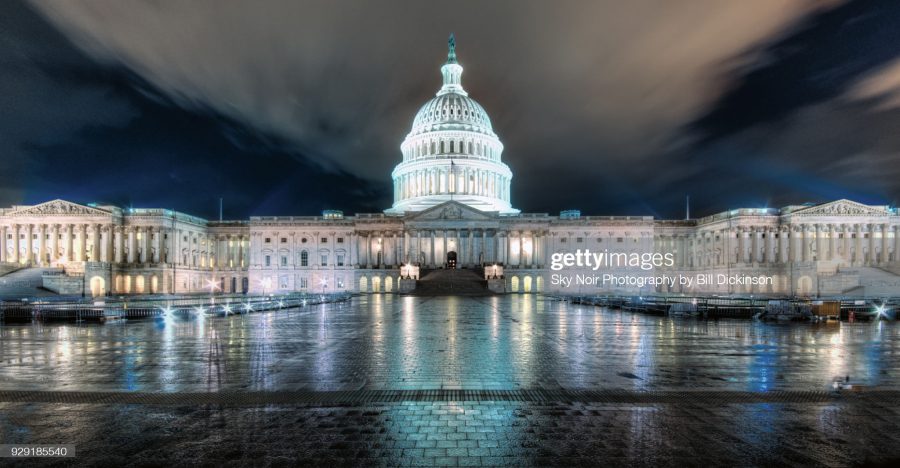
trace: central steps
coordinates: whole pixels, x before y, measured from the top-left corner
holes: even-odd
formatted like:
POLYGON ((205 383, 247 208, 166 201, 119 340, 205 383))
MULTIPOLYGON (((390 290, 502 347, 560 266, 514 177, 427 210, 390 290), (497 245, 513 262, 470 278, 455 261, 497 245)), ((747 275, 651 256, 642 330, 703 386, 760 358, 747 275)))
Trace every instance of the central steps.
POLYGON ((416 288, 412 294, 422 296, 462 295, 467 296, 484 296, 494 294, 487 288, 487 281, 474 271, 465 269, 442 269, 428 272, 416 283, 416 288))

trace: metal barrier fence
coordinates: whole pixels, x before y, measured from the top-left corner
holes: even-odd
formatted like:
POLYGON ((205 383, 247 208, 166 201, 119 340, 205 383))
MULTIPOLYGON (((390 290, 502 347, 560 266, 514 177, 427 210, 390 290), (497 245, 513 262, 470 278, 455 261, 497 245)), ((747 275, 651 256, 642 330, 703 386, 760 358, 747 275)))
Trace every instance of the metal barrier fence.
POLYGON ((197 315, 210 316, 225 316, 229 315, 297 308, 320 304, 346 301, 353 296, 349 293, 298 294, 254 296, 240 295, 186 296, 172 296, 105 298, 98 300, 68 300, 57 298, 0 302, 0 321, 10 322, 47 321, 97 321, 102 322, 118 319, 133 319, 163 316, 193 316, 197 315))
POLYGON ((601 296, 562 296, 558 298, 575 304, 590 305, 657 315, 676 315, 697 316, 705 318, 754 318, 817 319, 822 315, 815 312, 819 309, 825 309, 827 304, 833 306, 827 316, 835 319, 848 320, 897 319, 896 311, 900 308, 900 298, 862 300, 837 298, 817 300, 812 299, 752 297, 654 296, 623 296, 603 295, 601 296), (777 310, 786 310, 792 312, 785 315, 773 313, 777 310))

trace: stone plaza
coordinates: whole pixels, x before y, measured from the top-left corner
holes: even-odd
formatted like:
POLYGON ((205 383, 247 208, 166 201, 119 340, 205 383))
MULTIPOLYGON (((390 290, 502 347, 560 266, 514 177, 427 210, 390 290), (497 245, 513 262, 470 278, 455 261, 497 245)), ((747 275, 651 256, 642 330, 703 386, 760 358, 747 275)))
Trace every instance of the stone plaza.
POLYGON ((813 465, 836 466, 896 462, 900 457, 897 398, 900 394, 900 329, 895 322, 778 325, 734 320, 703 321, 641 315, 570 303, 538 295, 406 297, 384 294, 355 297, 352 301, 277 312, 219 317, 169 318, 104 325, 11 325, 0 327, 0 438, 6 443, 74 443, 77 458, 42 461, 47 464, 170 465, 499 466, 581 466, 813 465), (832 381, 847 378, 863 392, 833 392, 832 381))

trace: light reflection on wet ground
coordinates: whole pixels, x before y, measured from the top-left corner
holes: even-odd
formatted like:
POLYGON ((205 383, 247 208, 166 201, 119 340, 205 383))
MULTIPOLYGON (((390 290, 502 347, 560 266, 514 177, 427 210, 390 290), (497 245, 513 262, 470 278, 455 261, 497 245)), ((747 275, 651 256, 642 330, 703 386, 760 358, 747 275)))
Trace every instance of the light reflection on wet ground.
POLYGON ((527 296, 481 298, 372 296, 359 298, 348 304, 331 304, 293 311, 195 320, 180 318, 106 325, 43 325, 5 326, 0 329, 0 389, 149 391, 427 389, 528 389, 535 388, 661 390, 671 389, 776 390, 825 390, 834 378, 849 376, 853 382, 878 387, 897 387, 900 370, 900 329, 895 322, 817 325, 803 324, 778 325, 735 320, 701 321, 630 314, 527 296))
MULTIPOLYGON (((849 375, 853 382, 878 389, 899 390, 898 327, 896 323, 784 325, 725 320, 668 319, 572 305, 535 296, 510 296, 485 298, 369 296, 354 299, 352 303, 326 305, 286 312, 194 320, 179 319, 104 325, 28 325, 0 327, 0 390, 143 392, 392 390, 443 389, 533 389, 710 390, 723 392, 826 391, 834 378, 849 375)), ((594 465, 645 464, 679 466, 705 464, 767 465, 772 464, 835 465, 896 461, 900 454, 900 406, 894 401, 835 400, 829 403, 728 403, 727 396, 718 402, 691 401, 653 404, 605 404, 585 402, 402 402, 365 405, 171 406, 0 402, 0 442, 5 443, 76 443, 81 463, 134 464, 215 464, 233 460, 244 464, 381 465, 594 465)))

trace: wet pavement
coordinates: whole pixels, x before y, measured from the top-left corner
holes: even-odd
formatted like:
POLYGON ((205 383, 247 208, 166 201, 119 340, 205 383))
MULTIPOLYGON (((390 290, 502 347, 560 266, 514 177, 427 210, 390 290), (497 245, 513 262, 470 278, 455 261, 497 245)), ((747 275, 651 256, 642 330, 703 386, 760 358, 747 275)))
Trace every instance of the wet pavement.
POLYGON ((173 317, 152 321, 97 325, 9 325, 0 327, 0 443, 75 443, 78 463, 136 464, 216 464, 234 459, 234 464, 427 465, 672 465, 727 464, 731 465, 816 464, 839 466, 900 460, 900 328, 896 322, 816 325, 778 325, 736 320, 703 321, 646 316, 575 305, 535 296, 413 298, 379 295, 298 310, 204 319, 173 317), (833 379, 849 376, 852 383, 866 387, 860 395, 829 395, 833 379))

